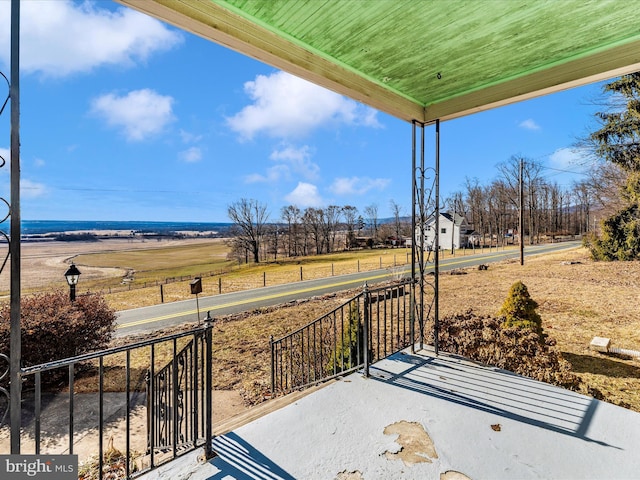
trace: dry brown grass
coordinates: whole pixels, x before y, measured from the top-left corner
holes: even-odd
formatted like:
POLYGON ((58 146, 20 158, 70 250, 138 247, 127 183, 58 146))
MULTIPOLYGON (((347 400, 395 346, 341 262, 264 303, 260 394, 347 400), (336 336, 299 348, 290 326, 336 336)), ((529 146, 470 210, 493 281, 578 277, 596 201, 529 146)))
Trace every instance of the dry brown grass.
POLYGON ((615 346, 640 351, 640 296, 637 291, 640 284, 640 262, 621 262, 605 263, 592 261, 584 248, 564 253, 527 258, 523 267, 514 261, 491 265, 488 271, 467 270, 467 275, 441 275, 441 315, 463 311, 468 307, 480 314, 494 315, 500 307, 511 285, 519 279, 527 286, 532 298, 539 303, 538 312, 542 318, 544 331, 557 340, 557 347, 572 364, 574 370, 587 385, 599 389, 608 401, 628 406, 640 412, 640 362, 636 360, 605 356, 589 350, 589 344, 594 335, 610 338, 615 346))
MULTIPOLYGON (((275 261, 231 267, 227 265, 228 270, 222 275, 202 278, 203 296, 226 293, 300 281, 302 272, 302 280, 309 280, 378 269, 405 265, 410 259, 410 250, 404 249, 382 249, 345 252, 317 256, 294 258, 287 258, 275 261)), ((117 310, 122 310, 158 304, 161 300, 160 284, 140 289, 133 283, 131 290, 108 293, 105 296, 110 306, 117 310)), ((164 303, 193 298, 190 294, 189 280, 162 284, 164 303)), ((186 253, 188 249, 175 249, 178 254, 174 259, 176 266, 190 261, 186 253)), ((189 271, 185 269, 163 270, 161 274, 198 274, 198 269, 192 267, 189 271)), ((96 255, 88 258, 95 262, 100 261, 103 266, 118 257, 96 255)), ((200 264, 200 272, 208 270, 208 264, 200 264)), ((152 259, 144 259, 145 265, 151 265, 152 259)), ((141 252, 134 252, 137 257, 142 258, 141 252)), ((151 282, 150 271, 145 278, 151 282)), ((163 252, 153 252, 156 255, 163 252)))

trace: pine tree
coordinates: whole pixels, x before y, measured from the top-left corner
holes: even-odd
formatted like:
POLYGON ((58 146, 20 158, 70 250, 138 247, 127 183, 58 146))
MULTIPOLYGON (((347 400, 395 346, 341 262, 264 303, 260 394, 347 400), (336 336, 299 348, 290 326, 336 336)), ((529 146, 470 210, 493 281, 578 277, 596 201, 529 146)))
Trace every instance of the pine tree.
POLYGON ((594 146, 594 150, 597 155, 621 168, 628 176, 622 191, 622 197, 626 206, 602 222, 602 236, 598 239, 593 239, 589 244, 593 258, 599 260, 640 260, 640 73, 634 73, 620 78, 604 86, 604 91, 612 95, 613 103, 623 102, 624 106, 596 114, 601 123, 601 128, 589 136, 590 143, 594 146))

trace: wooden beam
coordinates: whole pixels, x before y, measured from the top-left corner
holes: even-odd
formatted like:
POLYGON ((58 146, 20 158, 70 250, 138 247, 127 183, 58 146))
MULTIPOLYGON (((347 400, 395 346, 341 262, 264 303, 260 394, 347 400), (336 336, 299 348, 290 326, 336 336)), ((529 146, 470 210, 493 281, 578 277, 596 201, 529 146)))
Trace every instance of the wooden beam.
POLYGON ((312 51, 234 13, 213 2, 203 2, 176 0, 117 0, 118 2, 190 32, 270 65, 406 121, 422 120, 424 113, 423 105, 379 84, 346 66, 333 61, 322 53, 312 51))

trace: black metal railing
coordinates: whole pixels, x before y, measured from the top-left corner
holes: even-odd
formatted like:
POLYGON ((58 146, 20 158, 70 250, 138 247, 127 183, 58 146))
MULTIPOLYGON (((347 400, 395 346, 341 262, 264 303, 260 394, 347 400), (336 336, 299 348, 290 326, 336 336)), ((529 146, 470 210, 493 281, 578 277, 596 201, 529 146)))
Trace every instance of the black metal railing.
POLYGON ((175 457, 180 450, 195 444, 205 430, 206 419, 200 406, 204 404, 206 361, 204 353, 206 349, 206 337, 201 335, 193 338, 178 352, 178 339, 174 337, 172 349, 175 353, 169 363, 154 375, 150 371, 146 378, 147 388, 147 410, 149 414, 148 433, 150 441, 149 450, 165 451, 172 450, 175 457))
POLYGON ((204 446, 207 457, 211 456, 212 425, 212 407, 211 322, 201 327, 185 332, 22 369, 22 377, 25 388, 22 409, 23 422, 22 453, 48 454, 60 453, 69 454, 80 453, 79 464, 94 463, 98 472, 104 472, 106 450, 117 448, 125 459, 124 476, 131 478, 154 468, 200 446, 204 446), (81 458, 87 452, 94 456, 81 458))
POLYGON ((414 281, 405 279, 393 285, 369 290, 366 284, 362 292, 328 313, 299 329, 277 340, 271 339, 271 388, 273 393, 284 393, 303 388, 364 368, 367 375, 370 363, 386 357, 412 344, 411 313, 411 289, 414 281))

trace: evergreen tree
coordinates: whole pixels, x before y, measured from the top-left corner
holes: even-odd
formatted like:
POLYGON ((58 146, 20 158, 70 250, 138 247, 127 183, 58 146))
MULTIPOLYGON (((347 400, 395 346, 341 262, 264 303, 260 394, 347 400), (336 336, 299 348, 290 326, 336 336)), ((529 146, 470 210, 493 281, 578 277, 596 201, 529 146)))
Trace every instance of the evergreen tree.
POLYGON ((541 317, 536 311, 538 304, 531 298, 527 288, 520 280, 512 285, 506 299, 497 315, 504 317, 503 327, 508 328, 513 327, 528 328, 537 333, 542 342, 544 339, 541 317))
POLYGON ((360 309, 356 300, 350 303, 347 323, 344 330, 341 335, 341 341, 339 340, 334 352, 327 365, 327 371, 328 375, 348 370, 364 363, 364 332, 360 314, 360 309))
POLYGON ((621 168, 626 173, 626 183, 623 188, 622 195, 625 206, 613 215, 602 222, 602 234, 600 238, 591 240, 588 245, 594 258, 598 260, 633 260, 640 259, 640 73, 634 73, 620 78, 604 86, 604 91, 612 95, 613 105, 618 104, 618 108, 613 108, 609 111, 597 113, 597 116, 601 123, 601 128, 589 136, 589 140, 598 156, 621 168))

